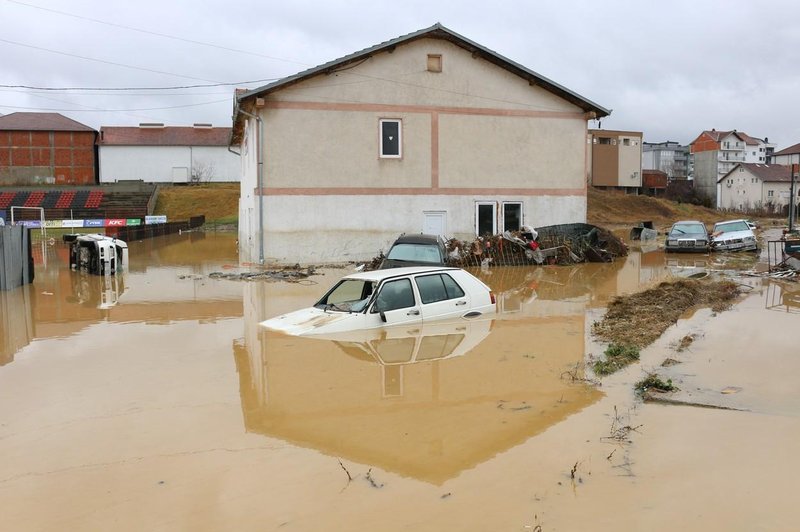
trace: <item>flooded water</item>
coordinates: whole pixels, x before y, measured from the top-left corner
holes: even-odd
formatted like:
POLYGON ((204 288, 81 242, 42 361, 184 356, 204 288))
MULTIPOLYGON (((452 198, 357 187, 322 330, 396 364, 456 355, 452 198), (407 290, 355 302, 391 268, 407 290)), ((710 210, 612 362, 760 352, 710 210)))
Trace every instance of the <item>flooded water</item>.
POLYGON ((65 246, 55 242, 38 248, 35 284, 0 294, 0 501, 2 530, 627 530, 793 530, 799 515, 794 487, 800 471, 795 442, 800 436, 800 359, 793 331, 800 323, 800 289, 797 284, 738 275, 743 270, 763 269, 754 255, 665 255, 658 248, 638 250, 612 264, 474 270, 498 295, 498 315, 493 319, 456 325, 432 325, 338 341, 288 337, 262 329, 259 321, 312 304, 336 279, 352 270, 330 268, 300 283, 211 279, 210 272, 240 272, 234 234, 187 233, 130 244, 130 271, 110 279, 69 271, 65 246), (637 291, 665 279, 696 274, 730 275, 746 289, 742 300, 726 313, 699 310, 681 320, 642 353, 642 361, 594 385, 583 380, 583 363, 602 352, 589 333, 612 297, 637 291), (633 384, 653 370, 681 388, 674 397, 687 405, 643 403, 633 394, 633 384), (677 346, 686 335, 694 339, 686 350, 677 346), (661 367, 667 357, 679 363, 661 367))

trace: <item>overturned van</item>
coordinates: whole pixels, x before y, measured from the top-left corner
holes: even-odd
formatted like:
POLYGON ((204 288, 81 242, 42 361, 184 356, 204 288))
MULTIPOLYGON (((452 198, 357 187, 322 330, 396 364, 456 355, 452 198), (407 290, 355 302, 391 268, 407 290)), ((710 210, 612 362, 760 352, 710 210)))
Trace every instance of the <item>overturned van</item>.
POLYGON ((96 234, 75 235, 65 235, 64 240, 70 245, 70 268, 82 270, 98 275, 113 275, 128 268, 128 247, 126 242, 106 235, 96 234))

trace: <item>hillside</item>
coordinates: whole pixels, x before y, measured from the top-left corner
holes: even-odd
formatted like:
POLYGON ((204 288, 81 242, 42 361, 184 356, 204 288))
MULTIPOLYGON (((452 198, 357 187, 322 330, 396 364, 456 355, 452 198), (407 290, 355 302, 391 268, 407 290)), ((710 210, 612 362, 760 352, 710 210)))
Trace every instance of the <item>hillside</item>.
POLYGON ((236 223, 238 219, 238 211, 240 188, 238 183, 226 183, 222 184, 207 184, 179 186, 161 186, 153 214, 166 214, 169 220, 188 220, 191 216, 206 215, 206 222, 229 223, 236 223))

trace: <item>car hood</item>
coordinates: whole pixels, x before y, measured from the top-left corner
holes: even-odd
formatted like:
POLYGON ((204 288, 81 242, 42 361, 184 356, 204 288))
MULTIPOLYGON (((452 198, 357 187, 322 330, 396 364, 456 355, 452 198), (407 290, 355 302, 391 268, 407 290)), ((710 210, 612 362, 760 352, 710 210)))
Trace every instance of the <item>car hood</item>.
POLYGON ((333 311, 324 311, 314 307, 310 307, 272 318, 259 323, 266 328, 292 335, 310 335, 331 333, 349 329, 354 323, 363 321, 363 314, 333 311))
POLYGON ((739 231, 732 231, 718 234, 713 237, 714 241, 722 241, 734 239, 743 239, 748 237, 752 237, 755 235, 749 230, 743 230, 739 231))

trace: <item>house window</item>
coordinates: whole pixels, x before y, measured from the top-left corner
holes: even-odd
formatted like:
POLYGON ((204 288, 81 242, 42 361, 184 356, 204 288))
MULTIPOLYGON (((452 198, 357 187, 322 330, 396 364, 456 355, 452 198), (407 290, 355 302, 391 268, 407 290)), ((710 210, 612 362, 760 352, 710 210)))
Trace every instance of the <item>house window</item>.
POLYGON ((626 146, 630 146, 630 139, 626 138, 624 138, 623 141, 623 145, 626 146))
POLYGON ((442 72, 442 54, 428 54, 427 59, 427 70, 430 72, 442 72))
POLYGON ((598 142, 602 145, 611 145, 612 143, 612 139, 610 138, 604 137, 600 137, 598 142))
POLYGON ((522 224, 522 203, 518 202, 506 202, 502 204, 503 220, 503 227, 504 231, 519 231, 522 224))
POLYGON ((497 204, 494 202, 476 202, 475 230, 477 235, 481 236, 487 234, 492 235, 496 234, 496 216, 497 204))
POLYGON ((769 190, 767 194, 768 197, 772 197, 774 196, 774 192, 773 190, 769 190))
POLYGON ((380 158, 401 158, 401 139, 402 130, 401 125, 401 120, 397 119, 380 119, 380 158))

